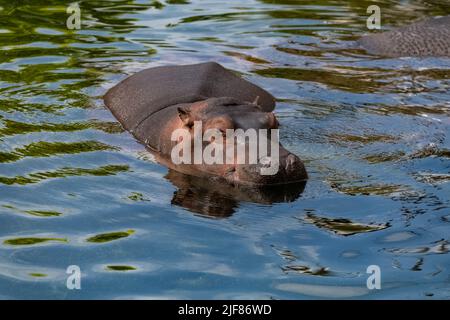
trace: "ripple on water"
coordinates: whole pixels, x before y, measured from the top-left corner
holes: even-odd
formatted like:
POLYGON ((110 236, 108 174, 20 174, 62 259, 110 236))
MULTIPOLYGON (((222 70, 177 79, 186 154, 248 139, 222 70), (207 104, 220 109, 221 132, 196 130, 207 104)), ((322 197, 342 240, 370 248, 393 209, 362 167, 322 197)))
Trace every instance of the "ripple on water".
POLYGON ((129 170, 129 166, 125 165, 107 165, 96 168, 89 169, 83 168, 63 168, 52 171, 35 172, 31 173, 26 176, 16 176, 14 177, 0 176, 0 184, 11 185, 25 185, 38 183, 45 180, 69 177, 74 176, 109 176, 114 175, 121 172, 125 172, 129 170))
POLYGON ((98 234, 94 236, 93 236, 86 239, 87 242, 96 243, 104 243, 114 241, 119 239, 128 237, 134 234, 136 230, 128 230, 126 231, 113 232, 98 234))
POLYGON ((132 271, 136 271, 137 269, 136 267, 125 265, 109 265, 105 267, 106 270, 111 271, 118 271, 123 272, 132 271))
POLYGON ((397 242, 406 241, 413 238, 417 236, 414 232, 408 231, 404 231, 400 232, 397 232, 389 234, 383 237, 382 241, 385 242, 391 243, 392 242, 397 242))
POLYGON ((403 254, 410 255, 420 255, 441 254, 445 254, 449 252, 449 242, 446 240, 440 240, 427 245, 417 246, 418 247, 402 248, 398 248, 386 249, 390 252, 396 254, 405 255, 403 254))
POLYGON ((57 211, 43 210, 22 210, 8 204, 3 204, 2 207, 10 210, 16 213, 26 214, 27 215, 37 217, 57 217, 62 215, 63 213, 57 211))
POLYGON ((31 246, 41 244, 56 242, 64 243, 68 243, 68 239, 64 238, 52 238, 30 237, 23 237, 21 238, 13 238, 4 240, 3 243, 4 245, 15 246, 31 246))
POLYGON ((328 230, 338 235, 347 236, 363 233, 372 232, 382 230, 387 228, 391 225, 389 223, 383 224, 367 224, 357 223, 345 218, 335 218, 321 217, 314 214, 307 214, 303 219, 305 222, 313 224, 318 227, 322 229, 328 230))
MULTIPOLYGON (((95 285, 96 290, 80 290, 79 298, 249 298, 335 298, 409 298, 414 290, 418 297, 448 298, 448 255, 449 191, 448 176, 450 105, 448 88, 450 63, 444 59, 384 59, 354 47, 354 42, 365 30, 366 3, 358 1, 339 2, 328 0, 313 3, 291 0, 202 1, 196 0, 136 1, 83 1, 81 30, 68 31, 66 7, 59 0, 2 1, 0 13, 0 296, 10 298, 70 298, 65 287, 67 265, 80 265, 86 288, 95 285), (202 62, 214 60, 271 92, 278 99, 276 113, 280 123, 282 143, 304 159, 311 179, 299 192, 277 196, 248 191, 245 196, 236 189, 178 178, 161 166, 106 110, 101 99, 106 90, 127 76, 148 67, 202 62), (377 263, 382 269, 387 289, 369 292, 365 285, 367 264, 377 263), (400 285, 389 291, 392 279, 400 285)), ((449 14, 449 6, 443 2, 383 1, 383 25, 401 25, 428 16, 449 14)))
POLYGON ((370 293, 370 290, 362 286, 341 286, 315 285, 309 284, 287 283, 275 285, 275 288, 282 291, 286 291, 302 295, 303 296, 310 296, 324 298, 344 299, 345 298, 354 298, 367 295, 370 293))

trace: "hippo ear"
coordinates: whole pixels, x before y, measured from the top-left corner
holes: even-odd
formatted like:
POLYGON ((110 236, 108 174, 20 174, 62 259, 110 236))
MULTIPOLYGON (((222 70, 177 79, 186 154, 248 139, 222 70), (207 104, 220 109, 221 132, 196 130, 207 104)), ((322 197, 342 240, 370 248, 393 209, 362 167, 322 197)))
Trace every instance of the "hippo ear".
POLYGON ((191 113, 191 109, 188 107, 179 107, 177 108, 179 117, 186 126, 190 127, 193 125, 193 121, 191 113))
POLYGON ((251 104, 255 106, 259 109, 262 110, 262 108, 260 104, 259 105, 259 100, 260 96, 256 96, 256 97, 252 103, 251 104))

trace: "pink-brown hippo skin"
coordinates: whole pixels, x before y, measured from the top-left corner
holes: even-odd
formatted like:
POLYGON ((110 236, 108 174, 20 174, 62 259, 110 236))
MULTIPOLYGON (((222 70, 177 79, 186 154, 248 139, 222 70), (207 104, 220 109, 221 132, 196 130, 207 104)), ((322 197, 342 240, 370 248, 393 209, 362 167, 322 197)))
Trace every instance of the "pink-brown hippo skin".
POLYGON ((362 37, 358 42, 364 48, 370 53, 390 57, 425 57, 429 56, 440 57, 450 57, 450 15, 442 17, 431 18, 385 32, 362 37))
POLYGON ((278 172, 273 175, 262 175, 260 169, 265 164, 239 164, 235 162, 230 164, 174 164, 171 158, 172 149, 179 142, 170 140, 175 129, 183 128, 191 132, 194 121, 201 122, 203 130, 215 128, 223 131, 227 129, 278 129, 278 122, 274 114, 275 100, 272 95, 261 88, 243 79, 214 62, 200 64, 149 68, 129 77, 108 91, 104 98, 105 103, 124 128, 130 132, 142 143, 155 154, 158 161, 172 169, 193 176, 222 180, 235 185, 273 185, 295 183, 308 179, 304 165, 298 157, 279 145, 279 163, 278 172))

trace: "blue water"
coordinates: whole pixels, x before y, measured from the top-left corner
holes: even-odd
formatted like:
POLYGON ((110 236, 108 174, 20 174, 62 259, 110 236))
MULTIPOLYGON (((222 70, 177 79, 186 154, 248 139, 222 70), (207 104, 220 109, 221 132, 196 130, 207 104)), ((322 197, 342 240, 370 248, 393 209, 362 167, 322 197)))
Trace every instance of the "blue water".
MULTIPOLYGON (((230 0, 148 1, 80 1, 82 30, 67 30, 67 1, 0 1, 0 298, 69 299, 121 298, 254 299, 378 298, 413 299, 450 299, 450 139, 450 59, 387 59, 369 55, 352 45, 364 33, 367 4, 363 1, 230 0), (273 203, 238 197, 186 180, 159 164, 131 135, 123 130, 103 104, 102 95, 117 82, 142 69, 160 65, 204 62, 214 60, 274 94, 283 145, 304 159, 310 178, 302 194, 273 203), (66 268, 72 264, 81 267, 81 290, 68 290, 66 268), (381 289, 369 290, 366 285, 369 265, 379 265, 381 272, 381 289)), ((444 1, 385 1, 380 1, 384 29, 428 16, 450 14, 450 6, 444 1)))

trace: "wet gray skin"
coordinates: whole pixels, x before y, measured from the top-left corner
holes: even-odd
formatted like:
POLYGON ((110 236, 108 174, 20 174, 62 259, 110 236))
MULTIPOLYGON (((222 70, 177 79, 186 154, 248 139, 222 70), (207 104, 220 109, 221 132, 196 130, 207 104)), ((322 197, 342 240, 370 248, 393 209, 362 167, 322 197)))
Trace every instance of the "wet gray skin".
POLYGON ((193 121, 201 121, 203 131, 214 128, 225 132, 228 129, 278 129, 278 122, 273 112, 276 100, 266 91, 243 79, 216 63, 211 62, 193 65, 160 67, 144 70, 126 79, 108 91, 104 99, 105 103, 123 126, 156 155, 157 160, 172 169, 189 175, 219 178, 233 184, 261 185, 286 184, 306 180, 307 174, 304 165, 298 157, 279 145, 279 167, 275 175, 261 175, 261 169, 270 165, 259 162, 255 164, 238 164, 236 160, 231 164, 174 164, 171 160, 172 149, 179 143, 171 140, 172 133, 177 129, 183 128, 190 130, 193 139, 193 121))
POLYGON ((386 56, 393 57, 420 56, 418 57, 435 56, 443 56, 450 57, 450 15, 447 16, 431 18, 386 32, 365 36, 357 42, 370 53, 386 56))

